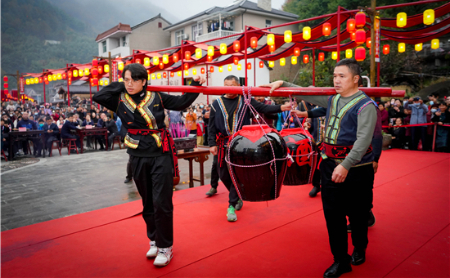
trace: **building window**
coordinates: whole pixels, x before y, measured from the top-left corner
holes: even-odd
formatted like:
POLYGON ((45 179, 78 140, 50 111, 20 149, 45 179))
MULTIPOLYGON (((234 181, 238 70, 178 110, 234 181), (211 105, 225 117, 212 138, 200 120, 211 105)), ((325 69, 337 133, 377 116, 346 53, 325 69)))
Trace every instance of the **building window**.
POLYGON ((193 25, 192 28, 192 40, 196 41, 197 36, 201 36, 203 33, 203 24, 201 23, 199 24, 193 25))
POLYGON ((160 22, 158 22, 158 28, 162 28, 162 23, 160 22))
POLYGON ((125 47, 126 45, 126 36, 122 37, 122 46, 125 47))
MULTIPOLYGON (((265 27, 268 28, 266 27, 271 27, 272 25, 272 24, 271 20, 265 20, 265 27)), ((268 29, 268 31, 271 31, 271 29, 268 29)))
POLYGON ((181 45, 181 41, 183 38, 184 34, 184 30, 178 30, 180 31, 176 31, 175 34, 175 45, 181 45))
POLYGON ((107 52, 106 41, 103 41, 102 43, 103 53, 107 52))

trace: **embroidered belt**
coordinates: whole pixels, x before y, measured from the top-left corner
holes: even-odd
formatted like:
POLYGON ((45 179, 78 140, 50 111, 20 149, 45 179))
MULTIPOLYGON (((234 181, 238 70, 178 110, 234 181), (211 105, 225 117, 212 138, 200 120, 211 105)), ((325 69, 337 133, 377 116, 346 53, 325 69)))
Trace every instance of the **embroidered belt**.
POLYGON ((152 130, 148 129, 128 129, 128 133, 135 135, 151 135, 153 136, 157 142, 158 147, 162 146, 163 150, 163 153, 168 152, 170 151, 172 155, 174 166, 174 178, 179 178, 179 169, 178 164, 177 151, 173 140, 169 132, 165 129, 152 130), (157 141, 156 139, 157 137, 158 139, 157 141))
MULTIPOLYGON (((323 143, 323 146, 322 153, 326 155, 326 157, 336 159, 345 159, 346 157, 350 152, 354 145, 346 146, 333 145, 331 144, 323 143)), ((371 153, 372 151, 372 145, 370 145, 365 154, 371 153)))
POLYGON ((222 134, 218 133, 220 134, 216 134, 216 141, 218 149, 218 155, 219 167, 221 167, 225 157, 225 141, 229 139, 230 137, 231 136, 226 136, 222 134))

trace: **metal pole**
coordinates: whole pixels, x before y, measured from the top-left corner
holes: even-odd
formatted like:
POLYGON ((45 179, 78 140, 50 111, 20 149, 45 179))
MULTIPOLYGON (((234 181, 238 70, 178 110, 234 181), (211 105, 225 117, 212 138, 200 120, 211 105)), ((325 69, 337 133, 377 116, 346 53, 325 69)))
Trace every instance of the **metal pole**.
POLYGON ((340 21, 340 6, 338 6, 337 15, 337 62, 340 61, 340 24, 341 26, 340 21))
POLYGON ((435 123, 434 126, 433 137, 432 152, 435 152, 435 143, 436 137, 437 123, 435 123))
POLYGON ((45 82, 43 82, 44 98, 44 103, 45 101, 45 82))
POLYGON ((375 85, 375 49, 376 45, 375 38, 375 26, 376 6, 376 0, 371 0, 371 12, 370 16, 372 24, 371 32, 371 36, 370 61, 370 74, 371 86, 374 87, 375 85))
POLYGON ((254 58, 254 66, 253 64, 254 70, 254 85, 256 88, 256 58, 254 58))
POLYGON ((312 82, 313 84, 311 85, 315 86, 315 48, 313 48, 312 51, 312 59, 313 75, 312 82))
POLYGON ((244 66, 245 72, 245 86, 248 86, 248 80, 247 60, 247 29, 247 25, 245 26, 244 35, 244 51, 245 62, 244 66))

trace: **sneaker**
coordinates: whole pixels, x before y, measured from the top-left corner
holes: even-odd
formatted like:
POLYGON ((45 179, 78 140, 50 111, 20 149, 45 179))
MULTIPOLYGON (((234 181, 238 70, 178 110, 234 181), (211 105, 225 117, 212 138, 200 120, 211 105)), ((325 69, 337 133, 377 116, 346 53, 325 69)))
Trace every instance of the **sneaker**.
POLYGON ((156 242, 154 241, 150 241, 150 248, 146 255, 147 258, 152 258, 156 257, 158 253, 158 249, 156 245, 156 242))
POLYGON ((241 210, 243 206, 243 202, 240 198, 235 206, 235 210, 239 211, 240 210, 241 210))
POLYGON ((158 253, 154 262, 154 265, 157 266, 164 266, 168 265, 173 257, 172 247, 167 247, 169 248, 160 248, 158 249, 158 253))
POLYGON ((237 216, 235 212, 235 208, 234 207, 230 205, 227 211, 227 219, 229 222, 233 222, 237 221, 237 216))
POLYGON ((368 223, 368 227, 370 227, 374 226, 374 225, 376 221, 375 217, 372 211, 370 211, 370 213, 368 223))
POLYGON ((216 194, 217 193, 217 189, 212 187, 206 194, 209 198, 210 197, 216 194))
POLYGON ((129 183, 133 180, 132 179, 126 178, 124 182, 125 183, 129 183))
POLYGON ((309 196, 312 197, 316 197, 319 192, 321 191, 320 188, 320 187, 313 186, 313 189, 309 192, 309 196))

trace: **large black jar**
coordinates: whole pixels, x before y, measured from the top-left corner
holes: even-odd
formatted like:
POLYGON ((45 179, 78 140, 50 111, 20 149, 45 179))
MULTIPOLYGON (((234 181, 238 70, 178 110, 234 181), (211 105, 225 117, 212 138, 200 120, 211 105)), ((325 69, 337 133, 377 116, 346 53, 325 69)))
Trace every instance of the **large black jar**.
POLYGON ((287 169, 284 181, 284 185, 302 185, 311 183, 317 163, 317 156, 316 145, 313 138, 310 133, 301 128, 294 128, 290 129, 283 129, 280 133, 287 145, 289 154, 291 155, 294 161, 287 169), (308 156, 311 152, 315 152, 312 155, 308 156))
POLYGON ((287 166, 286 155, 287 157, 287 147, 283 139, 277 131, 266 125, 261 126, 257 125, 247 125, 237 132, 235 137, 230 143, 229 150, 226 154, 229 158, 231 163, 239 166, 228 165, 233 182, 242 200, 249 201, 263 201, 274 200, 279 197, 287 166), (254 166, 266 163, 274 159, 274 154, 277 159, 274 163, 270 163, 260 166, 254 166), (273 153, 271 146, 273 147, 273 153))

